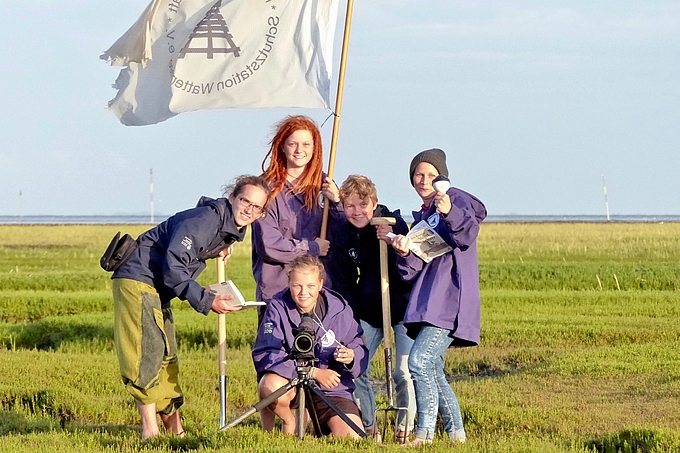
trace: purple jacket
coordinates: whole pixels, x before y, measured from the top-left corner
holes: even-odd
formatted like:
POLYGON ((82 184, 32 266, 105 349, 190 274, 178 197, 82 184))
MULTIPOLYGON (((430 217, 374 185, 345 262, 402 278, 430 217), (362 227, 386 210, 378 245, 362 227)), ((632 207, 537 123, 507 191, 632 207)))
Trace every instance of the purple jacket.
POLYGON ((301 195, 288 192, 291 186, 287 183, 279 194, 272 200, 265 216, 252 224, 252 265, 253 275, 256 282, 256 300, 268 302, 280 291, 287 287, 288 282, 284 269, 286 264, 292 261, 297 257, 307 255, 318 256, 320 252, 318 244, 314 240, 319 236, 322 218, 322 209, 317 204, 311 212, 304 209, 304 202, 301 195))
POLYGON ((453 247, 453 251, 437 258, 427 264, 412 253, 404 257, 399 256, 397 264, 403 280, 414 283, 404 319, 410 337, 415 337, 423 325, 430 325, 451 331, 453 339, 452 347, 474 346, 478 344, 480 337, 480 299, 478 262, 476 242, 479 231, 479 224, 486 216, 486 209, 482 202, 474 196, 452 186, 447 192, 451 200, 452 208, 448 215, 437 214, 433 204, 427 209, 413 213, 414 225, 423 219, 430 220, 431 227, 436 222, 435 230, 447 243, 453 247))
MULTIPOLYGON (((321 320, 322 328, 317 325, 316 340, 314 347, 314 355, 320 361, 313 366, 320 368, 330 368, 340 373, 340 383, 330 390, 320 387, 327 396, 337 396, 351 399, 355 386, 353 380, 366 370, 368 363, 368 352, 363 339, 363 331, 354 318, 351 308, 337 293, 325 288, 320 292, 320 297, 324 297, 328 306, 325 317, 321 320), (350 367, 335 361, 333 355, 338 343, 323 345, 321 340, 325 333, 324 329, 333 332, 337 341, 354 350, 355 358, 350 367)), ((259 327, 252 355, 258 378, 270 371, 290 380, 297 376, 295 360, 286 359, 291 350, 294 338, 293 328, 298 326, 301 320, 301 315, 291 297, 290 290, 286 289, 275 296, 268 305, 262 322, 259 327)))

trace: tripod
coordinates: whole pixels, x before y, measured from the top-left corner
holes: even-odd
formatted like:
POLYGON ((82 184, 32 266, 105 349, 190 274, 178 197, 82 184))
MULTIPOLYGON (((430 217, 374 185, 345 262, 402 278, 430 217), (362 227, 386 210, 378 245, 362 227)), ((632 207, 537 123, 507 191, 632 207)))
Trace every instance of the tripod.
MULTIPOLYGON (((283 395, 293 388, 297 388, 297 399, 298 405, 296 415, 296 433, 299 439, 303 439, 305 434, 305 411, 306 400, 313 401, 312 396, 315 395, 328 405, 331 410, 337 415, 362 438, 366 438, 367 434, 360 428, 345 414, 340 411, 337 407, 321 390, 313 380, 307 377, 315 359, 300 360, 299 357, 296 361, 297 377, 292 379, 271 394, 262 399, 248 410, 221 428, 220 431, 233 427, 256 412, 259 412, 274 402, 283 395)), ((317 436, 321 436, 321 428, 313 402, 307 409, 310 415, 314 430, 317 436)))

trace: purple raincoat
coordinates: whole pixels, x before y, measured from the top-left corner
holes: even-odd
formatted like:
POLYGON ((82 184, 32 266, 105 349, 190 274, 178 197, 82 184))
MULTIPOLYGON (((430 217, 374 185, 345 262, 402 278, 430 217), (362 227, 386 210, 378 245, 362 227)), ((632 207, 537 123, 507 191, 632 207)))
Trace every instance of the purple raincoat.
POLYGON ((454 250, 426 264, 412 252, 405 257, 399 256, 397 262, 400 274, 405 281, 414 282, 404 319, 404 323, 408 330, 409 337, 415 338, 423 325, 430 325, 451 331, 453 339, 452 347, 474 346, 479 342, 481 317, 478 262, 476 241, 479 231, 479 225, 486 216, 486 209, 483 203, 473 195, 452 186, 447 192, 451 200, 452 210, 445 216, 437 214, 433 203, 429 208, 413 213, 414 219, 413 226, 424 218, 454 250))
POLYGON ((290 192, 291 185, 287 183, 279 194, 272 200, 265 216, 252 224, 252 265, 253 275, 256 282, 256 297, 258 301, 268 302, 280 291, 288 287, 288 280, 284 270, 286 264, 292 261, 297 257, 306 255, 319 256, 320 250, 318 245, 314 240, 319 236, 322 219, 322 209, 317 204, 311 212, 304 209, 304 200, 300 194, 294 194, 290 192))
MULTIPOLYGON (((323 288, 318 296, 326 299, 328 308, 325 316, 321 321, 323 328, 317 325, 316 339, 313 351, 315 356, 320 361, 313 366, 320 368, 331 368, 340 374, 340 383, 332 389, 319 388, 328 396, 337 396, 351 399, 355 386, 353 380, 366 370, 368 362, 368 352, 363 339, 363 331, 354 318, 351 308, 336 292, 323 288), (327 331, 332 331, 337 341, 354 350, 355 358, 350 367, 335 361, 333 354, 337 346, 336 342, 326 342, 322 339, 327 331)), ((252 352, 253 361, 259 378, 265 373, 272 372, 290 380, 297 376, 295 361, 287 358, 293 344, 294 336, 292 329, 300 324, 301 315, 291 296, 290 289, 278 293, 269 303, 259 328, 252 352)))

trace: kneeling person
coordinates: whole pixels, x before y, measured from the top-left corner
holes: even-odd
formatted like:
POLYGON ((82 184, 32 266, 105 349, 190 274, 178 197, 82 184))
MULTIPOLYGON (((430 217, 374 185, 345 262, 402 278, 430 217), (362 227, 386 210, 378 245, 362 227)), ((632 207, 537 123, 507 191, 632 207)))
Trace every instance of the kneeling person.
MULTIPOLYGON (((301 256, 290 263, 288 273, 288 288, 278 293, 268 305, 258 332, 252 355, 258 377, 259 398, 265 398, 297 376, 296 362, 289 358, 295 336, 292 330, 300 324, 303 314, 309 314, 314 320, 316 331, 313 353, 318 361, 310 370, 308 376, 316 382, 327 397, 357 425, 361 426, 360 412, 353 399, 354 380, 366 369, 368 358, 361 327, 354 319, 352 311, 344 300, 336 293, 323 288, 325 273, 323 266, 317 257, 301 256)), ((293 388, 261 412, 263 431, 272 431, 277 414, 283 421, 283 432, 293 435, 296 431, 296 420, 291 410, 291 405, 294 401, 297 389, 293 388)), ((312 401, 323 431, 328 431, 336 437, 351 436, 358 437, 354 431, 320 399, 314 397, 312 401)))

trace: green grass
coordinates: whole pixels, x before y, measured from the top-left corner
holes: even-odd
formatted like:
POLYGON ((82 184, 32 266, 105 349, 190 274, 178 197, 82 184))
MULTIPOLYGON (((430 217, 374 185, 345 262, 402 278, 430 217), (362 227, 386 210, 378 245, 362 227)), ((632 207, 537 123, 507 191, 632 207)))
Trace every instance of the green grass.
MULTIPOLYGON (((449 351, 445 370, 460 401, 469 441, 454 450, 464 452, 680 452, 680 322, 680 224, 489 224, 483 226, 479 241, 482 300, 482 339, 480 347, 449 351)), ((99 257, 116 230, 138 235, 146 226, 0 226, 0 452, 182 451, 205 452, 235 450, 271 452, 324 451, 402 451, 397 445, 306 437, 304 441, 278 434, 262 434, 256 414, 228 432, 218 433, 219 405, 216 317, 196 314, 186 302, 174 301, 183 388, 187 399, 183 411, 187 439, 163 436, 150 442, 141 443, 138 415, 120 380, 112 341, 111 275, 98 268, 99 257)), ((255 336, 256 315, 254 309, 227 316, 228 416, 237 416, 257 401, 254 370, 249 351, 255 336)), ((254 298, 254 284, 250 270, 250 245, 240 244, 227 267, 227 278, 234 279, 247 298, 254 298)), ((382 354, 376 354, 371 375, 379 389, 378 406, 385 406, 382 354)), ((204 285, 216 281, 215 265, 211 263, 198 280, 204 285)), ((454 448, 440 434, 429 451, 450 451, 454 448)))

